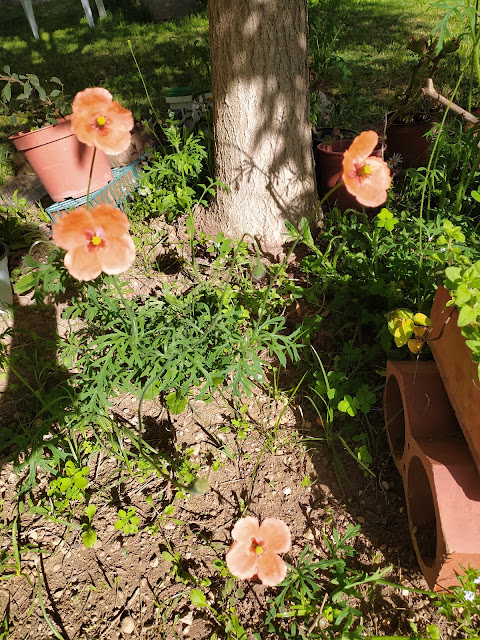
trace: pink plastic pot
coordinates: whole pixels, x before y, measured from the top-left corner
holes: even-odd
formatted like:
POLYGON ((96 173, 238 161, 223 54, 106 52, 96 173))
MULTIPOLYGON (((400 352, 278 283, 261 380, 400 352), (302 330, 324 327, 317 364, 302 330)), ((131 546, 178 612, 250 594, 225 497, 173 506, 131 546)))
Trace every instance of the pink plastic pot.
MULTIPOLYGON (((80 142, 72 131, 69 116, 57 123, 31 132, 23 132, 10 137, 16 148, 24 153, 26 158, 43 184, 53 201, 59 202, 69 198, 77 198, 86 194, 94 148, 80 142)), ((94 163, 90 192, 103 188, 113 178, 107 155, 103 151, 97 150, 94 163)))

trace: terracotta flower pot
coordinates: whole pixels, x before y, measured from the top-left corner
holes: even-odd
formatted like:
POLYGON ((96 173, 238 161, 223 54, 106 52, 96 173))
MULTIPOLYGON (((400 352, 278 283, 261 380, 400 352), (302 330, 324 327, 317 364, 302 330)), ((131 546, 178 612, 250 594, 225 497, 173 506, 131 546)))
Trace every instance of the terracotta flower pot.
MULTIPOLYGON (((405 169, 415 167, 426 166, 429 159, 430 140, 424 136, 433 127, 433 122, 429 115, 423 116, 418 116, 417 120, 410 122, 395 121, 387 127, 386 131, 389 157, 391 158, 394 154, 400 154, 402 158, 400 168, 405 169)), ((389 117, 394 114, 389 114, 389 117)))
POLYGON ((480 477, 450 402, 435 362, 430 361, 387 362, 387 380, 384 396, 384 408, 388 441, 393 458, 403 480, 411 537, 420 567, 431 589, 439 591, 459 585, 457 574, 462 574, 462 567, 480 567, 480 477))
MULTIPOLYGON (((69 116, 57 123, 31 132, 22 132, 10 137, 16 148, 24 153, 26 158, 43 184, 53 201, 59 202, 69 198, 76 198, 86 194, 94 148, 80 142, 72 132, 69 116)), ((93 170, 90 192, 93 192, 107 185, 113 177, 106 154, 102 150, 97 150, 93 170)))
MULTIPOLYGON (((317 184, 320 197, 322 197, 342 179, 343 165, 342 166, 344 152, 351 146, 353 139, 347 138, 327 142, 323 142, 317 145, 317 159, 316 164, 317 180, 317 184)), ((327 200, 330 206, 336 205, 342 212, 349 208, 361 210, 362 206, 354 196, 350 194, 343 185, 333 193, 327 200)), ((372 153, 373 156, 383 158, 384 147, 380 141, 372 153)))
POLYGON ((444 385, 477 467, 480 473, 480 383, 478 375, 478 364, 472 361, 472 353, 468 347, 457 323, 458 317, 458 312, 455 307, 446 307, 446 303, 450 300, 449 291, 442 287, 438 287, 434 300, 431 313, 432 326, 430 330, 428 342, 433 354, 444 385))

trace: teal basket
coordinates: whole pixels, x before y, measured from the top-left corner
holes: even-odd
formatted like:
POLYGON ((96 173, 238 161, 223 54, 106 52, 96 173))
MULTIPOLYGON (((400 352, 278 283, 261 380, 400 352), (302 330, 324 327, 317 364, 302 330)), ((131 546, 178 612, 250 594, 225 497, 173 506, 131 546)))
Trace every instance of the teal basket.
MULTIPOLYGON (((147 158, 143 154, 139 159, 124 167, 112 169, 113 179, 104 187, 94 192, 89 195, 89 202, 93 205, 110 204, 123 210, 124 203, 131 193, 137 189, 142 173, 142 167, 146 164, 147 158)), ((86 204, 86 195, 75 199, 68 199, 64 201, 55 203, 45 209, 46 212, 54 224, 63 215, 81 206, 86 204)))

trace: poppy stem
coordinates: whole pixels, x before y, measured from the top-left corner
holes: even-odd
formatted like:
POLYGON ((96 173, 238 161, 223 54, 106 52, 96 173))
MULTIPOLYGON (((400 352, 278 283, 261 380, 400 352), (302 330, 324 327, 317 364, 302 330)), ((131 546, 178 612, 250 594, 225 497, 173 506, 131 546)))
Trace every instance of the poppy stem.
POLYGON ((89 208, 89 200, 91 183, 93 172, 93 168, 97 149, 95 145, 94 147, 91 165, 90 169, 86 198, 86 203, 85 205, 88 211, 89 208))
POLYGON ((122 292, 122 288, 117 276, 115 274, 111 279, 116 289, 117 290, 129 317, 131 324, 131 335, 134 340, 137 340, 138 334, 137 325, 135 315, 132 310, 131 306, 124 297, 122 292))

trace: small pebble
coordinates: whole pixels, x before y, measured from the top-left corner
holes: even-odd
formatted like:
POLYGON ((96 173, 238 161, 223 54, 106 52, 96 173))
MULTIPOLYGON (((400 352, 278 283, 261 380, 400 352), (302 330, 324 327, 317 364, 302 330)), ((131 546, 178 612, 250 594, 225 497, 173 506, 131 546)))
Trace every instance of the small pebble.
POLYGON ((59 572, 62 568, 62 565, 60 564, 55 564, 53 567, 53 572, 54 574, 59 572))
POLYGON ((200 447, 201 447, 200 443, 198 443, 192 447, 192 456, 195 457, 199 455, 200 451, 200 447))
POLYGON ((193 621, 193 613, 191 610, 190 612, 183 617, 184 618, 179 619, 179 622, 188 626, 192 625, 193 621))
POLYGON ((403 589, 402 588, 401 593, 404 596, 408 596, 410 593, 410 591, 406 589, 403 589))
POLYGON ((150 567, 155 568, 158 566, 159 562, 159 560, 157 556, 153 556, 155 557, 152 557, 149 564, 150 564, 150 567))
POLYGON ((128 616, 124 618, 123 619, 121 623, 121 628, 122 632, 128 635, 132 634, 135 628, 135 624, 133 619, 129 616, 128 616))
POLYGON ((291 488, 289 487, 285 487, 283 490, 283 494, 286 496, 290 495, 291 493, 291 488))
POLYGON ((388 482, 384 480, 382 482, 381 480, 381 485, 384 490, 387 491, 390 489, 390 486, 388 482))
POLYGON ((365 523, 365 518, 362 516, 358 516, 357 519, 358 522, 361 523, 365 523))

